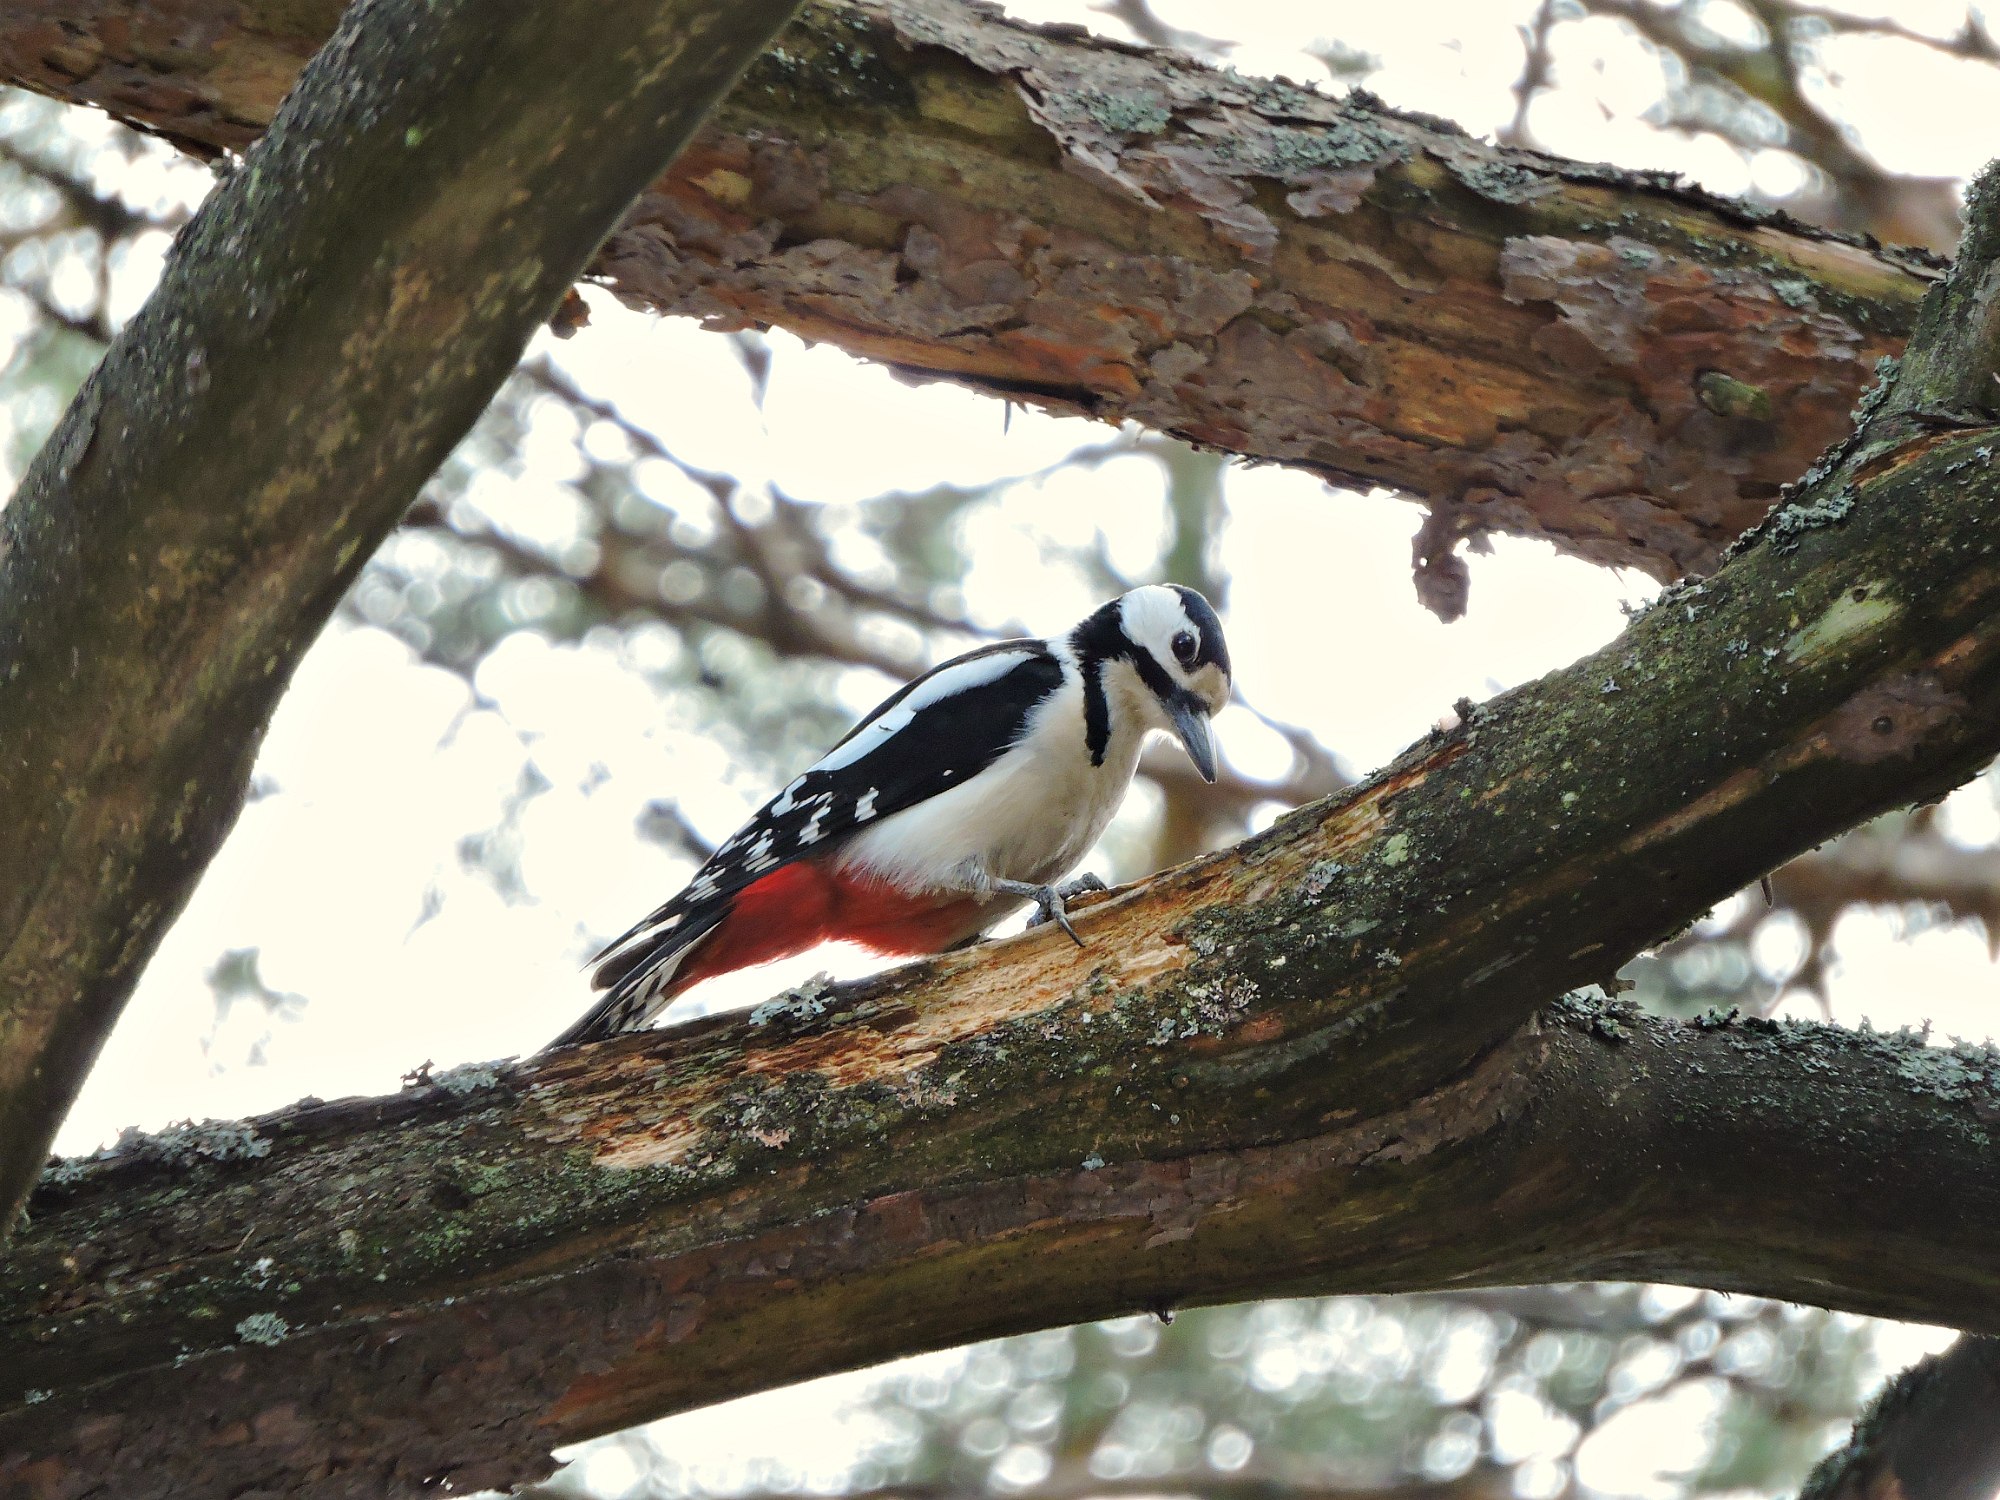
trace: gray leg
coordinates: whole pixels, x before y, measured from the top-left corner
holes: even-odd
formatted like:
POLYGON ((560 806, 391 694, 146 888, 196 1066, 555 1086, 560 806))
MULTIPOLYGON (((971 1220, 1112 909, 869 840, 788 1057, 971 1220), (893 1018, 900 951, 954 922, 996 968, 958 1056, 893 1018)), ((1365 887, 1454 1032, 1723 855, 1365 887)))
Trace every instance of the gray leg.
POLYGON ((1033 927, 1052 920, 1080 947, 1086 946, 1069 921, 1065 903, 1067 899, 1087 892, 1107 889, 1102 881, 1093 875, 1086 875, 1059 887, 999 879, 992 881, 995 890, 1035 901, 1037 911, 1027 925, 1033 927))

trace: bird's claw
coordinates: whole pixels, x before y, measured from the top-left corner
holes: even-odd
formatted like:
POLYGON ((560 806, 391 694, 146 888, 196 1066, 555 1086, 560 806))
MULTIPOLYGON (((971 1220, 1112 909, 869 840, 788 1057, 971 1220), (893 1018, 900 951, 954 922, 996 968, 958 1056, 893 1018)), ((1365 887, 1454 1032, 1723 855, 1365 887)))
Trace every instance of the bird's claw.
POLYGON ((1102 880, 1093 874, 1085 874, 1059 886, 1047 885, 1034 888, 1031 894, 1037 909, 1026 925, 1031 929, 1053 920, 1079 948, 1086 945, 1071 923, 1066 908, 1066 902, 1080 895, 1104 891, 1108 888, 1102 880))
POLYGON ((1079 948, 1085 946, 1082 938, 1078 935, 1070 921, 1066 910, 1064 893, 1055 886, 1038 887, 1033 896, 1037 909, 1026 925, 1030 929, 1051 921, 1055 922, 1079 948))

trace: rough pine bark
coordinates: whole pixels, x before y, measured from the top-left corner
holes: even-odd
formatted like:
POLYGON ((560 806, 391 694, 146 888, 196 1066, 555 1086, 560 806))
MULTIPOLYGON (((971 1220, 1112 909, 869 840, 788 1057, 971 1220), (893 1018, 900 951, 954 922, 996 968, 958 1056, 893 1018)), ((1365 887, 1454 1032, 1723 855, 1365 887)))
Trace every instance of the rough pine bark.
MULTIPOLYGON (((1444 122, 1213 70, 1164 52, 1107 44, 1069 28, 1030 28, 954 0, 833 0, 811 6, 730 95, 695 148, 651 187, 591 271, 629 302, 726 326, 775 325, 905 369, 1062 410, 1138 421, 1210 446, 1421 496, 1432 510, 1416 556, 1419 589, 1442 615, 1462 609, 1466 574, 1453 549, 1490 531, 1545 537, 1577 555, 1670 578, 1706 570, 1821 448, 1838 437, 1878 358, 1898 352, 1938 264, 1684 187, 1667 174, 1627 172, 1482 144, 1444 122)), ((0 69, 56 97, 90 100, 198 150, 242 149, 268 118, 290 63, 317 42, 336 7, 208 0, 42 4, 0 16, 0 69)))
POLYGON ((547 1472, 550 1447, 772 1385, 948 1344, 1122 1313, 1258 1296, 1427 1290, 1608 1276, 1678 1281, 2000 1330, 2000 1188, 1984 1133, 2000 1102, 2000 1059, 1816 1025, 1658 1022, 1603 1004, 1562 1003, 1503 1039, 1472 1068, 1393 1108, 1361 1104, 1373 1052, 1325 1035, 1328 1008, 1264 990, 1240 1010, 1127 990, 1077 1006, 1068 956, 1038 937, 981 958, 1033 992, 1014 1007, 963 1006, 964 968, 771 1005, 759 1021, 643 1036, 512 1065, 455 1070, 394 1098, 306 1105, 255 1121, 173 1130, 56 1174, 3 1280, 0 1492, 12 1497, 391 1496, 517 1483, 547 1472), (1313 1058, 1319 1085, 1311 1112, 1295 1118, 1258 1077, 1313 1058))

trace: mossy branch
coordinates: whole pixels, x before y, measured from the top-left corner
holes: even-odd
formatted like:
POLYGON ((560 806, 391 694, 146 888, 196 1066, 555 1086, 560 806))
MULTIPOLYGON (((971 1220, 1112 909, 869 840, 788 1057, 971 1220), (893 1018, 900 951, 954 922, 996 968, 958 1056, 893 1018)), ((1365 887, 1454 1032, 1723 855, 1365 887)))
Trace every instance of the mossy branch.
MULTIPOLYGON (((1547 537, 1574 554, 1671 578, 1705 570, 1818 450, 1839 436, 1878 358, 1899 353, 1937 263, 1817 231, 1769 211, 1686 188, 1669 174, 1628 172, 1475 142, 1445 122, 1208 69, 1181 57, 1018 24, 952 0, 826 0, 810 7, 727 100, 695 149, 652 187, 591 270, 630 302, 732 326, 772 323, 908 370, 1054 408, 1140 422, 1220 449, 1404 490, 1430 502, 1418 582, 1441 614, 1464 606, 1459 543, 1492 531, 1547 537)), ((31 10, 0 19, 0 61, 28 87, 105 106, 198 150, 242 149, 268 119, 288 73, 326 34, 338 5, 187 0, 172 7, 173 48, 146 47, 145 0, 80 0, 56 29, 31 10)))
POLYGON ((576 0, 496 12, 474 0, 363 0, 349 11, 262 138, 182 233, 153 298, 110 347, 0 516, 0 987, 0 1235, 33 1182, 54 1132, 143 965, 236 817, 264 723, 296 664, 349 581, 479 411, 620 214, 793 9, 793 0, 576 0))
MULTIPOLYGON (((547 1472, 549 1447, 734 1395, 942 1345, 1101 1316, 1255 1296, 1426 1290, 1606 1277, 1675 1281, 2000 1331, 2000 1191, 1985 1133, 2000 1104, 2000 1058, 1816 1025, 1658 1022, 1606 1005, 1569 1002, 1515 1031, 1469 1071, 1396 1108, 1346 1108, 1365 1089, 1371 1051, 1316 1045, 1324 1093, 1318 1119, 1274 1127, 1257 1076, 1305 1041, 1254 1042, 1283 1009, 1270 1003, 1148 1043, 1143 998, 949 1012, 963 972, 819 998, 756 1026, 737 1021, 443 1076, 396 1098, 308 1106, 250 1122, 248 1151, 178 1137, 62 1169, 37 1200, 37 1220, 3 1279, 0 1493, 45 1499, 100 1485, 137 1499, 237 1493, 398 1495, 516 1483, 547 1472), (1066 1049, 1084 1064, 1038 1090, 1039 1061, 1066 1049), (1174 1136, 1133 1151, 1133 1127, 1174 1136)), ((990 957, 1016 979, 1044 985, 1067 957, 1039 938, 990 957)))

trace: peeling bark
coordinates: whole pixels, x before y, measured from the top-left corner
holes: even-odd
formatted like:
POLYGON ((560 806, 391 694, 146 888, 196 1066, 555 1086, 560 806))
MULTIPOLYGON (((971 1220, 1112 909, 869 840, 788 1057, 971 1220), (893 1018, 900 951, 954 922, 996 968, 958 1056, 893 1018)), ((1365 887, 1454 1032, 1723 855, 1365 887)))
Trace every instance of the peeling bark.
POLYGON ((262 730, 296 663, 356 572, 477 414, 603 237, 793 8, 792 0, 659 0, 524 7, 502 21, 475 0, 365 0, 349 11, 266 135, 181 234, 156 293, 105 354, 0 516, 0 1109, 0 1239, 40 1168, 50 1140, 144 964, 237 815, 262 730), (622 50, 599 45, 602 26, 625 38, 622 50))
MULTIPOLYGON (((1094 41, 1070 28, 1033 29, 949 0, 844 0, 812 6, 726 101, 697 147, 649 191, 592 271, 630 302, 728 327, 771 323, 922 375, 1110 420, 1130 419, 1227 451, 1408 491, 1432 506, 1418 566, 1427 601, 1446 615, 1463 605, 1452 549, 1494 531, 1546 538, 1576 555, 1669 578, 1705 571, 1844 424, 1878 358, 1899 352, 1936 263, 1807 228, 1780 215, 1680 187, 1672 179, 1490 147, 1438 121, 1209 69, 1172 55, 1094 41)), ((307 50, 331 8, 197 0, 173 7, 173 48, 145 42, 167 23, 151 5, 21 6, 0 22, 0 68, 32 88, 92 101, 195 147, 240 149, 275 102, 287 57, 307 50)))
MULTIPOLYGON (((508 1482, 546 1471, 546 1447, 677 1408, 935 1345, 1183 1300, 1598 1277, 1680 1280, 2000 1333, 2000 1196, 1988 1131, 2000 1111, 2000 1056, 1830 1028, 1722 1022, 1670 1025, 1549 997, 1601 978, 1762 871, 1890 805, 1950 788, 2000 748, 2000 411, 2000 272, 1980 231, 1927 312, 1907 373, 1869 398, 1867 422, 1708 583, 1675 588, 1604 651, 1493 702, 1340 797, 1300 810, 1239 847, 1077 909, 1084 950, 1045 930, 695 1026, 448 1076, 397 1098, 309 1106, 255 1123, 181 1131, 51 1172, 0 1283, 0 1483, 39 1500, 202 1491, 380 1495, 508 1482)), ((1974 209, 2000 215, 2000 173, 1974 209)))

